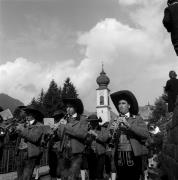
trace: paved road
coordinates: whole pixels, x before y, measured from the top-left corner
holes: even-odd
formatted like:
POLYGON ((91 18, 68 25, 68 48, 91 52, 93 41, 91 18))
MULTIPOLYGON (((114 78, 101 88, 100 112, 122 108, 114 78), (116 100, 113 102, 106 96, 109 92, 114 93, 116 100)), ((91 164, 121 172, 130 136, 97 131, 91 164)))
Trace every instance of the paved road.
MULTIPOLYGON (((43 166, 45 167, 40 167, 40 176, 39 180, 51 180, 51 179, 48 173, 49 171, 49 167, 47 166, 43 166)), ((13 173, 1 174, 0 175, 0 180, 13 180, 17 177, 17 173, 15 172, 11 172, 13 173)), ((151 180, 155 179, 155 177, 153 178, 149 178, 146 180, 151 180)), ((160 180, 159 176, 157 176, 156 179, 159 180, 160 180)))
MULTIPOLYGON (((48 175, 49 167, 48 166, 44 166, 39 168, 41 169, 39 171, 41 175, 41 179, 39 180, 48 180, 49 179, 50 180, 48 175)), ((17 177, 17 173, 16 172, 13 172, 5 174, 0 174, 0 180, 13 180, 17 177)), ((35 175, 35 172, 34 173, 35 175)))
MULTIPOLYGON (((43 175, 45 176, 40 176, 40 179, 38 180, 51 180, 49 175, 43 175)), ((33 178, 33 180, 34 180, 34 179, 33 178)))

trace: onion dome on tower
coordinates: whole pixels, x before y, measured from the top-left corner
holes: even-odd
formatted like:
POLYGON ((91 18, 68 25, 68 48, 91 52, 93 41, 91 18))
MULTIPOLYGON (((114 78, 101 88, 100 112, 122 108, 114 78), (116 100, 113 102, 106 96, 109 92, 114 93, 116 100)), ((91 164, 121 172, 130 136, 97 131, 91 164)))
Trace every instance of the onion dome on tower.
POLYGON ((109 78, 104 71, 103 66, 102 64, 102 70, 100 74, 101 75, 97 77, 99 78, 96 79, 97 84, 99 85, 99 89, 103 89, 107 88, 108 84, 110 83, 110 79, 109 78))

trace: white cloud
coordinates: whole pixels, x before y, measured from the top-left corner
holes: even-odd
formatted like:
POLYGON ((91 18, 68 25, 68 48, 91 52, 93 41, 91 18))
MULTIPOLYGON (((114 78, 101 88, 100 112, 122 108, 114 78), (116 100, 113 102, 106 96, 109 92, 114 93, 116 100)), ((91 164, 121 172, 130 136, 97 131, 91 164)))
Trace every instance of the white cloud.
POLYGON ((37 96, 42 88, 47 89, 51 80, 54 79, 60 87, 62 86, 64 81, 67 77, 71 77, 71 79, 74 84, 79 92, 81 98, 85 100, 85 95, 90 93, 91 83, 93 87, 93 82, 92 80, 94 75, 97 75, 91 72, 93 71, 98 72, 94 69, 98 67, 93 64, 89 59, 83 60, 79 66, 75 66, 74 60, 68 60, 63 62, 59 62, 50 65, 45 63, 46 64, 35 63, 24 58, 18 58, 13 62, 8 62, 0 66, 0 92, 4 92, 11 96, 20 100, 26 104, 30 102, 32 98, 37 96))
POLYGON ((12 62, 8 62, 2 65, 0 65, 0 78, 1 76, 0 83, 0 92, 4 92, 12 96, 21 100, 26 103, 30 101, 31 96, 28 95, 33 95, 39 91, 42 86, 45 85, 43 81, 42 82, 44 73, 45 72, 41 73, 43 69, 42 68, 39 63, 33 63, 23 58, 19 58, 12 62))
POLYGON ((55 79, 58 84, 61 86, 65 79, 69 76, 79 92, 80 96, 84 102, 86 109, 93 110, 96 105, 95 90, 97 86, 96 83, 96 79, 101 69, 101 62, 104 62, 104 69, 110 78, 111 82, 110 84, 111 92, 123 89, 128 89, 134 92, 140 104, 143 105, 148 102, 153 103, 156 97, 162 94, 162 88, 168 78, 168 74, 169 70, 178 68, 174 65, 177 58, 174 52, 168 35, 162 25, 163 7, 163 3, 156 0, 150 0, 149 2, 141 0, 120 0, 121 5, 129 5, 138 4, 139 6, 129 14, 131 16, 134 26, 124 24, 113 18, 108 18, 98 22, 91 30, 79 34, 78 42, 81 46, 84 57, 78 65, 74 60, 59 61, 55 63, 46 62, 45 64, 41 64, 30 60, 31 59, 18 58, 13 62, 7 62, 6 64, 0 65, 0 91, 5 92, 14 97, 18 98, 26 103, 30 101, 33 96, 37 96, 42 88, 46 89, 48 86, 51 79, 55 79))
POLYGON ((118 0, 119 3, 125 5, 133 5, 138 3, 142 3, 143 0, 118 0))
POLYGON ((162 4, 165 2, 160 2, 160 0, 148 0, 150 1, 142 0, 118 0, 118 3, 122 5, 128 6, 133 5, 145 5, 146 6, 150 4, 159 5, 157 4, 162 4))
POLYGON ((112 92, 113 91, 124 89, 129 89, 135 93, 141 105, 146 104, 149 100, 152 104, 156 98, 162 94, 165 83, 168 78, 168 73, 170 69, 176 68, 176 62, 177 58, 171 44, 169 35, 165 30, 162 24, 163 12, 164 3, 157 0, 143 1, 125 1, 125 0, 120 3, 127 3, 127 5, 135 4, 140 5, 129 14, 135 27, 123 24, 115 19, 106 19, 100 22, 88 32, 83 33, 79 39, 79 44, 86 46, 86 54, 87 58, 95 60, 99 59, 104 60, 108 74, 110 75, 112 92))

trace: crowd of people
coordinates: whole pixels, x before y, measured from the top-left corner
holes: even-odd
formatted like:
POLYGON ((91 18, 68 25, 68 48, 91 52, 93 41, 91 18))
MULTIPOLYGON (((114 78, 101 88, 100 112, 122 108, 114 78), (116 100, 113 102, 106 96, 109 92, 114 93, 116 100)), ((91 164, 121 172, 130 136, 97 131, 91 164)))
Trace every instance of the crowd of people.
POLYGON ((128 179, 139 180, 143 172, 142 157, 148 153, 148 151, 145 144, 149 136, 149 132, 145 123, 138 114, 139 109, 137 100, 136 99, 132 92, 125 90, 111 94, 111 98, 119 114, 117 118, 105 123, 101 125, 102 119, 95 114, 92 114, 88 116, 83 115, 84 107, 81 99, 75 98, 63 99, 66 108, 66 112, 59 109, 53 114, 54 123, 51 127, 43 124, 44 115, 39 110, 35 109, 31 106, 22 106, 18 107, 18 114, 19 122, 24 122, 17 125, 13 131, 11 130, 9 139, 16 139, 17 177, 18 180, 30 180, 33 174, 34 168, 39 165, 43 152, 43 148, 48 148, 48 155, 49 173, 52 180, 57 179, 75 180, 76 179, 86 179, 86 170, 88 173, 89 179, 93 180, 106 178, 114 180, 117 178, 122 180, 128 179))
MULTIPOLYGON (((15 153, 16 154, 17 180, 31 180, 35 167, 40 167, 40 162, 45 148, 48 150, 48 157, 49 173, 52 180, 75 180, 79 179, 83 180, 87 179, 96 180, 107 179, 114 180, 119 179, 123 180, 128 179, 137 180, 144 179, 144 171, 148 166, 148 150, 154 153, 158 154, 161 149, 162 144, 159 133, 156 137, 152 131, 159 130, 154 127, 150 130, 139 114, 139 108, 137 100, 133 93, 127 90, 123 90, 111 94, 110 97, 118 113, 118 117, 102 124, 102 119, 95 114, 87 116, 83 114, 84 108, 82 101, 78 98, 64 98, 63 102, 66 110, 59 109, 51 116, 54 120, 54 124, 45 126, 43 113, 32 106, 19 106, 16 110, 16 115, 10 122, 15 122, 10 126, 4 123, 3 117, 0 116, 0 160, 1 162, 6 136, 9 141, 15 140, 16 144, 15 153), (151 147, 149 143, 152 135, 160 141, 155 146, 153 141, 151 147), (159 146, 156 151, 155 148, 156 146, 159 146), (88 171, 88 177, 85 176, 88 171)), ((171 114, 174 110, 175 104, 178 93, 178 83, 176 71, 169 71, 170 80, 167 81, 164 90, 168 97, 168 110, 171 114)), ((0 112, 4 110, 0 106, 0 112)), ((37 173, 36 179, 40 178, 37 173)))

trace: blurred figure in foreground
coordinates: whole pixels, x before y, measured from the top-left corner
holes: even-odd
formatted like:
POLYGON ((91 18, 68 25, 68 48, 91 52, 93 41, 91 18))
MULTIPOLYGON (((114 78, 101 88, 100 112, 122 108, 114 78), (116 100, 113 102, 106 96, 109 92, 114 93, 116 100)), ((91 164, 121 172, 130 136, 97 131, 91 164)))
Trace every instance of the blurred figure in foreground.
POLYGON ((175 51, 178 57, 178 0, 168 0, 167 5, 168 3, 168 7, 166 7, 164 13, 163 24, 167 30, 171 35, 172 44, 173 44, 175 51))

